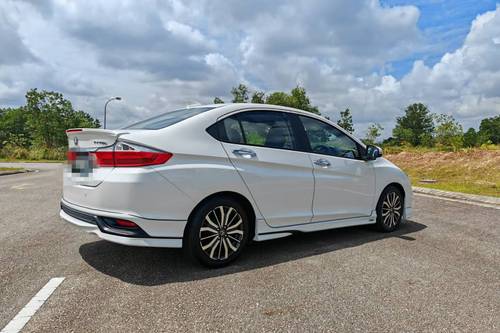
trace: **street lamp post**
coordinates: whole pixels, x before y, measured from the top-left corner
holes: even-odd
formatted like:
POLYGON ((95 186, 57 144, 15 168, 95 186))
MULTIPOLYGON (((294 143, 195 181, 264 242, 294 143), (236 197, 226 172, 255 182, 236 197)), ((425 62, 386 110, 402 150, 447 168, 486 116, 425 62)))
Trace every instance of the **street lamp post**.
POLYGON ((116 100, 120 101, 122 98, 117 96, 117 97, 110 98, 110 99, 106 101, 104 108, 104 124, 103 128, 106 129, 106 121, 107 107, 108 103, 114 100, 116 100))

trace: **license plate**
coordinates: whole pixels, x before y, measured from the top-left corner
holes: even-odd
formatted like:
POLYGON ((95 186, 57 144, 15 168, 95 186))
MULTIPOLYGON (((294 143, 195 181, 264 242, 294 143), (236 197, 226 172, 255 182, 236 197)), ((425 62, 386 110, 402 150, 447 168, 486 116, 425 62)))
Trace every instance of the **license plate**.
POLYGON ((92 174, 93 170, 93 162, 89 154, 85 152, 86 153, 76 153, 76 158, 72 161, 71 166, 71 171, 74 176, 81 177, 88 177, 92 174))

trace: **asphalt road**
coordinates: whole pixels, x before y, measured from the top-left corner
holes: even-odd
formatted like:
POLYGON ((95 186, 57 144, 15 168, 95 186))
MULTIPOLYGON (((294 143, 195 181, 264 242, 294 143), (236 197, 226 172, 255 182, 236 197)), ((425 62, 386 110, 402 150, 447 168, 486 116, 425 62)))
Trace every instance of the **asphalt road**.
POLYGON ((224 269, 210 270, 194 265, 184 259, 180 250, 125 247, 98 240, 95 236, 83 233, 62 221, 58 216, 61 191, 61 166, 57 164, 39 164, 31 167, 41 168, 40 172, 0 177, 0 329, 4 327, 52 277, 67 277, 24 328, 25 332, 71 332, 234 331, 393 331, 455 331, 500 332, 500 210, 420 196, 415 197, 414 218, 394 234, 381 234, 364 226, 296 236, 251 245, 234 265, 224 269))

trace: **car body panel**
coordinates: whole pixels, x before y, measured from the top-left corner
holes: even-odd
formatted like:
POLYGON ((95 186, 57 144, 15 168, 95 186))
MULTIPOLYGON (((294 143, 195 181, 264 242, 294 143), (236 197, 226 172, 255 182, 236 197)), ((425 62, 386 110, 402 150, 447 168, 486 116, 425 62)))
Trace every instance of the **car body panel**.
POLYGON ((374 197, 377 201, 384 189, 391 184, 399 184, 403 188, 405 197, 404 200, 404 217, 408 220, 411 216, 413 197, 412 187, 408 177, 404 172, 391 162, 384 158, 381 157, 371 162, 373 164, 375 175, 375 191, 374 197))
POLYGON ((313 212, 314 213, 313 222, 334 220, 339 219, 365 217, 370 216, 374 208, 375 178, 373 167, 371 161, 367 161, 344 158, 311 153, 310 157, 314 167, 315 186, 313 212), (320 158, 329 162, 330 166, 320 166, 313 163, 320 158))
POLYGON ((267 223, 273 227, 310 222, 312 215, 312 201, 314 190, 314 181, 312 173, 312 165, 307 153, 295 151, 228 143, 222 143, 233 164, 242 177, 267 223), (237 155, 232 152, 241 149, 249 149, 257 155, 248 159, 237 155))
POLYGON ((192 199, 168 181, 157 171, 151 167, 141 168, 111 168, 105 180, 97 187, 81 185, 73 181, 71 173, 65 172, 63 182, 63 198, 70 203, 91 209, 115 212, 152 219, 179 220, 186 220, 195 203, 192 199))

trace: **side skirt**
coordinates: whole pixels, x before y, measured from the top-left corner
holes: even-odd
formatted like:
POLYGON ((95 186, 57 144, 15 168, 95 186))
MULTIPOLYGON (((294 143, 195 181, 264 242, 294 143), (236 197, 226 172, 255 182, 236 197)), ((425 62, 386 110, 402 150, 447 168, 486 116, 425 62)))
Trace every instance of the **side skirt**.
POLYGON ((347 219, 306 223, 297 225, 271 228, 264 220, 256 220, 256 234, 253 241, 261 241, 285 237, 292 235, 295 232, 312 232, 346 227, 362 225, 375 224, 376 222, 376 214, 374 211, 371 216, 347 219))

